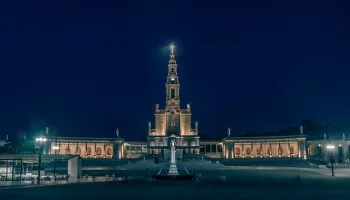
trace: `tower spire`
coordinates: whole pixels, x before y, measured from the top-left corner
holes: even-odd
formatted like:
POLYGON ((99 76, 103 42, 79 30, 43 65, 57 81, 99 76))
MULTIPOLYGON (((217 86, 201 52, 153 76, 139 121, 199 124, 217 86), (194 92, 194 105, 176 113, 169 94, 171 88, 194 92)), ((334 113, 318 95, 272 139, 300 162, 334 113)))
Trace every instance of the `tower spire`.
POLYGON ((180 99, 179 90, 180 86, 177 73, 177 65, 176 63, 174 49, 175 47, 172 43, 170 46, 170 57, 168 67, 168 73, 166 85, 166 106, 168 110, 173 109, 179 110, 180 103, 180 99))

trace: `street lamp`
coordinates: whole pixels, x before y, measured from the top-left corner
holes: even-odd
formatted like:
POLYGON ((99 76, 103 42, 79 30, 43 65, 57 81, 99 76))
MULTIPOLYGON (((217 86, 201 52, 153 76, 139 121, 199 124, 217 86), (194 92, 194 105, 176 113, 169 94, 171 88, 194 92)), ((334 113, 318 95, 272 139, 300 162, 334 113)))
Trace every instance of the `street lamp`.
POLYGON ((41 174, 40 176, 41 168, 41 159, 43 148, 43 143, 47 141, 47 138, 43 137, 38 137, 37 139, 36 137, 36 142, 40 142, 39 152, 38 161, 38 171, 37 184, 40 184, 40 178, 41 174))
POLYGON ((326 145, 327 150, 330 152, 330 160, 332 172, 332 176, 334 176, 334 170, 333 163, 335 162, 334 153, 335 146, 332 144, 328 145, 326 145))

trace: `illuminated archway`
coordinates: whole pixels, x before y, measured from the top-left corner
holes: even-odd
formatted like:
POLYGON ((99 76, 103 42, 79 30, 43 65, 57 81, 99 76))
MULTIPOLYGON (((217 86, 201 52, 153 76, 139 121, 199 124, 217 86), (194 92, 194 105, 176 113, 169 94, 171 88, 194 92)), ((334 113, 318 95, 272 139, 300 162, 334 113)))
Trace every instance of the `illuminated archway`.
POLYGON ((235 152, 234 152, 236 157, 240 157, 241 153, 241 151, 239 147, 237 147, 235 148, 235 152))
POLYGON ((107 149, 107 155, 110 156, 111 156, 113 152, 111 147, 110 147, 108 148, 107 149))
POLYGON ((102 155, 102 148, 101 147, 97 147, 96 150, 96 155, 102 155))

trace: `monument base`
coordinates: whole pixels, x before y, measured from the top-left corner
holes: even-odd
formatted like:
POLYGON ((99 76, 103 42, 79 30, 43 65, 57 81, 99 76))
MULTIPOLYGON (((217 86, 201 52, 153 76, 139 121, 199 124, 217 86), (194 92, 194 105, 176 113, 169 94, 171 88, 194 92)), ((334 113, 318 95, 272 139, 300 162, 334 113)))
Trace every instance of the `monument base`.
POLYGON ((176 164, 174 163, 173 162, 170 166, 170 168, 168 174, 168 175, 172 176, 176 176, 179 175, 176 164))
POLYGON ((172 181, 176 180, 180 181, 195 180, 196 178, 196 176, 194 175, 151 175, 152 180, 157 181, 155 180, 172 181))

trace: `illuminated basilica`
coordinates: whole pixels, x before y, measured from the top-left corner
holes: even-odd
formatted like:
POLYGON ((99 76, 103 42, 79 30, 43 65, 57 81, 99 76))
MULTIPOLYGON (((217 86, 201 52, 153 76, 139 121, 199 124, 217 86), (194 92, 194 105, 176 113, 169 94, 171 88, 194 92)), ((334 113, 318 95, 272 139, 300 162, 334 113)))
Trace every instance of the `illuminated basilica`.
POLYGON ((332 152, 340 160, 347 163, 349 156, 349 149, 350 142, 344 137, 338 140, 329 141, 326 137, 323 139, 310 139, 304 134, 301 125, 300 133, 290 136, 272 136, 250 137, 235 137, 231 136, 230 128, 227 131, 227 136, 220 141, 200 141, 198 122, 192 123, 192 118, 191 105, 187 104, 185 108, 181 108, 180 103, 180 83, 178 73, 178 66, 175 59, 174 46, 171 46, 170 58, 168 64, 168 72, 166 82, 166 103, 164 107, 156 104, 154 113, 155 117, 154 125, 152 128, 152 123, 148 121, 148 132, 147 141, 142 141, 132 142, 123 140, 117 129, 116 136, 111 138, 64 137, 48 137, 44 147, 44 153, 54 155, 78 155, 84 158, 103 158, 110 159, 135 158, 146 155, 160 156, 164 156, 168 155, 170 138, 174 138, 176 142, 176 149, 181 155, 202 156, 213 158, 237 159, 248 158, 287 158, 316 159, 327 160, 332 152))

